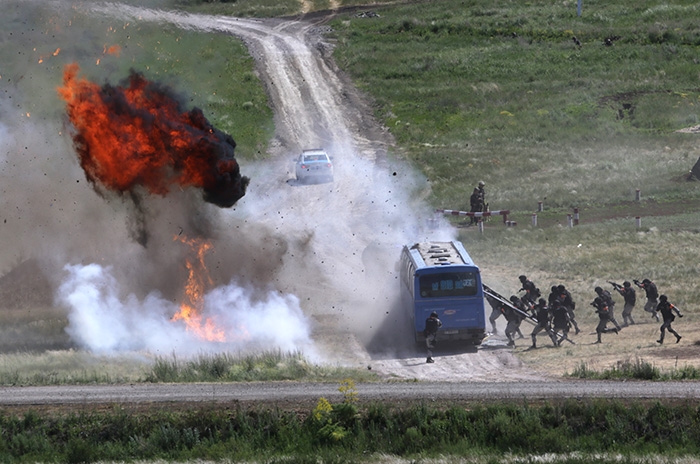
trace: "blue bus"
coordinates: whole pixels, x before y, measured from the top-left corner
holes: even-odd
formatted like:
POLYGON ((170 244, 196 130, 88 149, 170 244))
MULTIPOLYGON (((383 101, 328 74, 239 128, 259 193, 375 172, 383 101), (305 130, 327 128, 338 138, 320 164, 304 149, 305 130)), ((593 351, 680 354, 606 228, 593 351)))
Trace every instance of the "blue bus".
POLYGON ((485 323, 484 296, 480 272, 462 244, 456 240, 447 242, 425 242, 404 246, 400 257, 400 278, 402 306, 407 312, 412 324, 415 341, 419 343, 425 340, 423 333, 426 320, 434 310, 442 322, 442 327, 438 333, 438 340, 462 340, 474 345, 479 345, 485 337, 485 323))

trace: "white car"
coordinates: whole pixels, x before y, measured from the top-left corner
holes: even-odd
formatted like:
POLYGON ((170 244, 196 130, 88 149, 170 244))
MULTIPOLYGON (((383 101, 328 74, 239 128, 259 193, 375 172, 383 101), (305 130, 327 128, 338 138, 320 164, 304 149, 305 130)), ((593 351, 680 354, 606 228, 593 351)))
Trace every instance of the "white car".
POLYGON ((334 177, 332 159, 323 149, 309 149, 302 152, 296 160, 295 171, 297 181, 301 183, 312 182, 332 182, 334 177))

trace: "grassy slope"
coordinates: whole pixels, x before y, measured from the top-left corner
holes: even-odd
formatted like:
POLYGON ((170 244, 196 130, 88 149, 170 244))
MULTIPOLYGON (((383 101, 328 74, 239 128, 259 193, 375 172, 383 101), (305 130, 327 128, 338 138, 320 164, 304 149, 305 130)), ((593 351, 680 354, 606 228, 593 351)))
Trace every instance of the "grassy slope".
POLYGON ((697 47, 700 42, 700 31, 692 20, 698 5, 678 0, 661 6, 659 2, 586 2, 583 17, 576 17, 576 3, 442 0, 375 9, 380 18, 360 18, 343 14, 332 23, 338 36, 337 61, 376 102, 376 112, 394 134, 412 162, 425 173, 432 189, 432 202, 441 207, 458 210, 467 207, 470 191, 480 178, 488 183, 492 208, 531 209, 544 197, 551 206, 583 206, 629 200, 635 188, 641 188, 645 194, 661 197, 700 196, 698 187, 673 182, 688 171, 699 155, 695 136, 673 131, 697 123, 700 92, 697 75, 697 47), (613 47, 602 46, 604 38, 619 35, 613 47), (581 49, 572 42, 574 34, 582 43, 581 49))
MULTIPOLYGON (((400 151, 424 174, 431 191, 430 201, 439 208, 468 210, 468 196, 478 180, 486 180, 491 210, 510 209, 518 227, 505 229, 496 218, 487 223, 484 235, 463 227, 459 235, 483 270, 486 281, 505 293, 518 293, 518 274, 528 274, 544 291, 554 284, 565 283, 578 303, 578 319, 584 330, 577 347, 568 347, 555 355, 551 350, 523 353, 522 360, 555 373, 571 372, 581 361, 602 369, 639 355, 670 369, 688 363, 697 365, 693 334, 699 329, 696 278, 700 269, 700 184, 685 181, 685 176, 700 155, 697 135, 675 132, 698 123, 700 96, 697 54, 700 42, 700 30, 693 20, 699 7, 690 1, 585 2, 582 17, 576 16, 576 2, 442 1, 373 8, 380 16, 369 18, 346 14, 332 21, 337 39, 336 58, 374 102, 377 115, 397 137, 400 151), (589 305, 597 285, 643 277, 655 279, 661 289, 689 315, 675 325, 689 344, 657 350, 658 326, 642 314, 643 296, 635 313, 641 324, 600 346, 589 347, 597 320, 589 305), (567 217, 575 206, 581 210, 581 225, 569 230, 567 217), (538 228, 531 227, 531 216, 541 200, 546 210, 538 215, 538 228), (618 37, 612 46, 603 46, 606 37, 618 37), (641 190, 642 202, 633 202, 636 188, 641 190), (635 216, 641 216, 643 228, 635 228, 635 216)), ((464 221, 452 220, 459 228, 464 221)))

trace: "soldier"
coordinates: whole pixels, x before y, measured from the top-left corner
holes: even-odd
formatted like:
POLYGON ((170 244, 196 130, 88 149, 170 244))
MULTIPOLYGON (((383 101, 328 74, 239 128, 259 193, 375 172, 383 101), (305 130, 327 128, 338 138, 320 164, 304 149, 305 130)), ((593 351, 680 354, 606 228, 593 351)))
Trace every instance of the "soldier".
POLYGON ((562 304, 566 309, 569 315, 570 322, 573 326, 576 334, 579 334, 580 332, 578 325, 575 319, 575 304, 570 293, 562 283, 557 288, 558 294, 559 294, 558 298, 560 299, 562 304))
POLYGON ((597 327, 596 326, 597 340, 595 343, 602 343, 601 336, 604 333, 609 333, 614 332, 615 334, 619 333, 617 328, 608 328, 606 323, 610 322, 610 316, 609 307, 607 303, 600 296, 595 298, 591 305, 597 310, 595 311, 599 317, 599 323, 597 327))
POLYGON ((563 304, 561 298, 556 298, 551 308, 552 314, 552 327, 555 332, 559 332, 561 334, 557 340, 556 336, 554 340, 556 346, 559 346, 564 339, 568 339, 568 333, 571 327, 571 322, 568 310, 563 304))
MULTIPOLYGON (((479 188, 475 187, 470 197, 470 211, 474 213, 475 212, 483 212, 484 206, 484 199, 485 193, 482 186, 483 182, 479 182, 479 188)), ((480 222, 480 218, 472 215, 470 218, 470 225, 480 222)))
POLYGON ((532 342, 531 349, 536 349, 536 337, 538 333, 544 330, 549 334, 555 347, 557 344, 557 339, 551 331, 550 322, 551 314, 546 301, 542 298, 540 298, 534 307, 535 314, 534 318, 538 321, 531 334, 532 342))
POLYGON ((427 356, 426 363, 434 363, 434 359, 432 358, 433 350, 436 344, 437 340, 437 336, 438 330, 442 325, 437 313, 434 310, 426 320, 425 325, 424 334, 426 341, 427 356))
POLYGON ((666 329, 667 330, 676 336, 676 344, 683 338, 674 330, 672 329, 671 324, 675 319, 674 312, 682 319, 683 315, 672 303, 668 302, 666 294, 659 297, 660 302, 657 306, 656 311, 661 312, 663 319, 663 323, 660 328, 661 335, 657 343, 663 344, 666 329))
POLYGON ((509 298, 513 307, 504 305, 502 309, 505 317, 508 322, 505 331, 508 341, 507 346, 515 347, 515 344, 513 335, 518 332, 523 318, 522 312, 526 311, 525 310, 524 306, 520 300, 516 295, 513 295, 509 298), (518 310, 512 308, 514 307, 518 310))
POLYGON ((489 317, 489 321, 492 327, 492 334, 499 334, 496 326, 496 321, 502 314, 501 308, 502 304, 499 300, 495 298, 490 295, 486 295, 486 299, 491 307, 492 311, 489 317))
POLYGON ((622 327, 626 327, 629 325, 634 325, 635 323, 631 315, 631 313, 636 303, 636 291, 631 287, 631 283, 628 281, 624 281, 622 287, 619 286, 619 284, 613 284, 613 286, 618 293, 623 296, 625 302, 622 314, 623 318, 623 322, 622 327))
POLYGON ((521 298, 524 303, 531 308, 535 306, 538 298, 541 296, 540 290, 537 288, 535 284, 524 275, 520 275, 519 278, 522 286, 519 291, 525 291, 525 295, 521 298))
POLYGON ((599 287, 595 287, 595 291, 599 298, 604 302, 608 309, 608 319, 615 327, 618 331, 622 329, 617 322, 614 316, 614 309, 615 303, 609 291, 605 290, 598 286, 599 287))
POLYGON ((637 279, 632 281, 639 287, 645 290, 647 301, 644 307, 645 312, 650 312, 657 322, 659 321, 659 317, 656 311, 658 304, 658 291, 656 285, 651 281, 647 277, 640 283, 637 279))

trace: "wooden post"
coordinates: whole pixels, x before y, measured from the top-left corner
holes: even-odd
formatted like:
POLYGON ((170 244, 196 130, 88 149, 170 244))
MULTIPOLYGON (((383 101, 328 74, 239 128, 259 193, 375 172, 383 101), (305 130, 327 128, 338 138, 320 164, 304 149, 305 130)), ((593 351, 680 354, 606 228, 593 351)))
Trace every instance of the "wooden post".
POLYGON ((532 226, 535 227, 537 226, 537 215, 538 214, 534 213, 532 215, 532 226))

